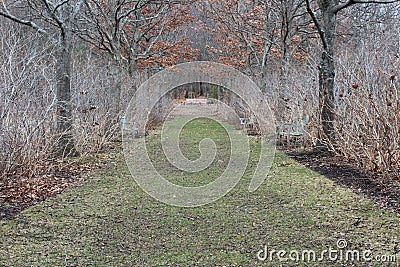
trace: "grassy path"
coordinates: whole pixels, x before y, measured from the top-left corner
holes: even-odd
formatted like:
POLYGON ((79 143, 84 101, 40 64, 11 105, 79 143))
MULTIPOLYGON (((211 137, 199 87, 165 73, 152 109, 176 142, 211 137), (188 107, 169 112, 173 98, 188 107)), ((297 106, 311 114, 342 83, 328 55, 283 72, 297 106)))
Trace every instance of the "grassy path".
MULTIPOLYGON (((299 261, 279 262, 275 253, 272 260, 259 261, 256 254, 268 244, 269 252, 281 250, 291 251, 315 250, 318 258, 324 249, 337 249, 337 241, 342 238, 348 242, 346 249, 371 250, 373 256, 398 254, 400 240, 399 217, 373 205, 370 201, 301 166, 281 153, 277 154, 273 169, 264 184, 254 193, 249 193, 247 189, 251 174, 256 164, 258 143, 253 141, 251 159, 245 176, 229 194, 214 203, 196 208, 182 208, 169 206, 158 202, 143 192, 135 183, 126 166, 121 152, 110 153, 109 168, 95 173, 83 186, 75 188, 26 210, 11 221, 0 221, 0 266, 300 266, 397 266, 400 262, 400 253, 396 262, 350 262, 330 261, 327 254, 322 261, 299 261)), ((184 155, 195 159, 199 152, 194 146, 205 136, 215 139, 218 150, 217 158, 210 168, 198 174, 185 174, 173 168, 160 153, 159 135, 149 135, 148 146, 155 164, 170 180, 178 184, 190 186, 203 184, 222 172, 226 165, 229 149, 223 129, 218 125, 205 120, 191 122, 183 131, 181 145, 184 155)), ((296 257, 293 251, 290 256, 296 257)))

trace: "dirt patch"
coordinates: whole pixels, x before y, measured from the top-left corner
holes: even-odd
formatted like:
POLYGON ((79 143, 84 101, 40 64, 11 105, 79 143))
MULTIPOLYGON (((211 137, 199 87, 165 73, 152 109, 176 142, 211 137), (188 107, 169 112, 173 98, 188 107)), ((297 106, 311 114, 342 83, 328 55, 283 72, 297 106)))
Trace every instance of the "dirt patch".
POLYGON ((363 171, 352 166, 346 159, 324 152, 311 150, 313 151, 284 151, 288 156, 304 166, 317 172, 325 176, 338 184, 349 188, 356 193, 364 195, 380 206, 400 214, 400 183, 396 182, 383 182, 381 177, 375 174, 363 172, 363 171))

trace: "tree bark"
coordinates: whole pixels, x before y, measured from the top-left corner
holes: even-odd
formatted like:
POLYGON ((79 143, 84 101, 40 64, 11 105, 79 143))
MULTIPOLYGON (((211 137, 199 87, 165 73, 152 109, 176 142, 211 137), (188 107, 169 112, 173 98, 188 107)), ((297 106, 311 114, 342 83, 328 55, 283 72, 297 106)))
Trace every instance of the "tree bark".
POLYGON ((281 27, 280 27, 282 52, 280 70, 279 87, 278 102, 276 116, 278 122, 284 123, 288 122, 289 116, 288 111, 289 113, 288 106, 290 109, 289 103, 290 99, 288 94, 289 90, 288 80, 289 72, 289 44, 288 42, 290 29, 289 28, 290 20, 288 10, 288 5, 287 1, 282 1, 281 9, 281 27))
POLYGON ((278 102, 276 115, 277 121, 283 123, 288 122, 290 109, 288 110, 290 98, 288 93, 289 91, 288 77, 289 73, 289 58, 287 45, 286 40, 283 43, 283 48, 281 61, 281 65, 279 83, 279 87, 278 102))
POLYGON ((60 157, 71 156, 75 156, 79 155, 75 148, 75 142, 72 131, 73 127, 73 118, 71 104, 71 35, 69 31, 64 29, 63 33, 61 35, 59 48, 57 52, 56 77, 57 112, 56 130, 59 135, 57 141, 57 145, 55 153, 55 156, 60 157))
POLYGON ((335 131, 334 127, 335 115, 334 90, 335 68, 333 57, 333 53, 324 52, 322 56, 321 64, 319 72, 319 97, 320 117, 320 121, 322 128, 319 132, 319 143, 325 146, 329 146, 334 145, 335 139, 335 131))
POLYGON ((122 78, 124 70, 121 67, 118 61, 115 61, 110 63, 109 69, 110 79, 111 79, 110 83, 111 85, 109 89, 108 95, 111 99, 110 100, 110 105, 109 110, 110 114, 115 120, 116 121, 119 119, 120 111, 122 84, 122 78))
POLYGON ((336 23, 336 14, 333 10, 336 1, 324 1, 319 4, 322 12, 324 28, 324 49, 322 53, 319 71, 319 97, 320 117, 320 121, 322 128, 319 132, 319 136, 320 144, 328 148, 335 144, 335 131, 334 127, 335 115, 334 89, 335 77, 335 66, 334 57, 335 53, 336 23))
POLYGON ((335 64, 334 59, 335 53, 336 23, 336 19, 338 0, 322 0, 318 1, 319 8, 321 13, 321 19, 318 19, 316 15, 313 11, 309 0, 306 0, 307 6, 307 10, 316 26, 322 42, 323 49, 319 69, 319 118, 318 147, 328 149, 335 145, 335 128, 334 130, 335 116, 334 86, 335 80, 335 64))

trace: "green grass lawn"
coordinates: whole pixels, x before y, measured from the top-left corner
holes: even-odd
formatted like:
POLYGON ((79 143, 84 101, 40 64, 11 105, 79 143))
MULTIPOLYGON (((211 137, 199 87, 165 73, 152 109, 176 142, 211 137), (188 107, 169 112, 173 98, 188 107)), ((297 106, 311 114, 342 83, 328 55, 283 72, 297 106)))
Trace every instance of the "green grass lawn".
MULTIPOLYGON (((270 252, 279 250, 292 251, 291 256, 295 256, 293 251, 314 250, 319 258, 321 252, 329 247, 337 249, 336 244, 339 239, 345 239, 349 245, 345 248, 360 251, 371 250, 373 256, 398 254, 400 240, 399 217, 376 206, 368 200, 316 173, 303 167, 279 152, 269 176, 256 192, 248 193, 248 185, 257 163, 260 144, 254 138, 251 142, 252 151, 245 175, 236 187, 224 197, 211 204, 195 208, 185 208, 170 206, 157 201, 142 191, 131 177, 121 152, 109 153, 108 168, 94 172, 84 185, 72 189, 24 211, 13 220, 0 221, 0 266, 399 266, 400 253, 397 262, 343 262, 329 260, 328 255, 321 262, 293 261, 279 261, 273 252, 273 261, 257 259, 257 253, 267 245, 270 252)), ((162 154, 160 143, 160 134, 156 132, 146 138, 149 154, 157 169, 173 183, 188 186, 203 185, 215 179, 226 168, 230 148, 225 130, 219 124, 203 119, 190 122, 183 130, 180 145, 184 154, 189 158, 194 159, 199 156, 198 142, 205 137, 213 138, 218 150, 217 157, 209 168, 197 174, 184 173, 171 166, 162 154)))

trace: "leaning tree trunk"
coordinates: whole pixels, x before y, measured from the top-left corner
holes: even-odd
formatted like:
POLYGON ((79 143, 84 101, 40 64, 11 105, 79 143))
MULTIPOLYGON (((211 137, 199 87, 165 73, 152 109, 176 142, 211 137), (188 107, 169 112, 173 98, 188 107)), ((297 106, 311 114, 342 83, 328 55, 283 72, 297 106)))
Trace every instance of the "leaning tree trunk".
POLYGON ((57 157, 74 156, 79 155, 75 148, 75 143, 72 132, 73 124, 73 118, 71 104, 71 41, 71 37, 67 30, 64 30, 61 36, 60 45, 57 53, 56 78, 57 111, 57 134, 59 134, 55 153, 57 157))

